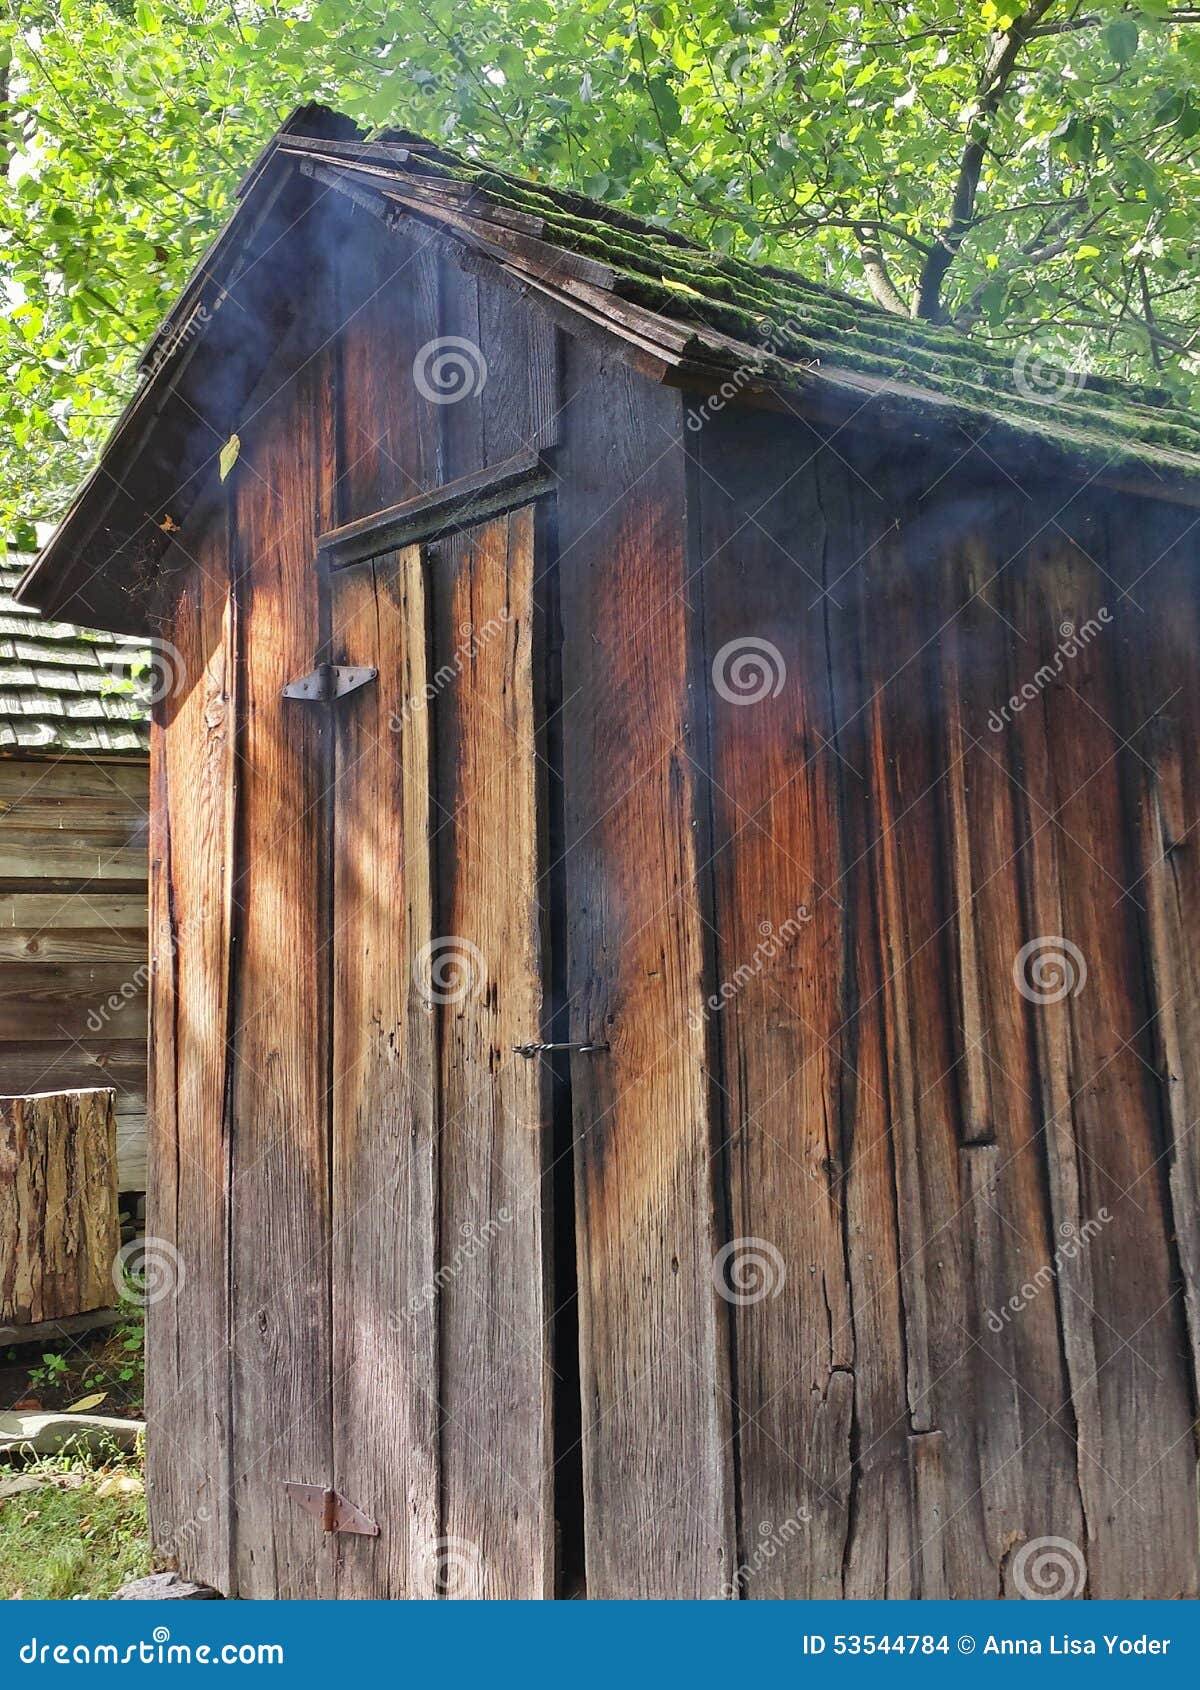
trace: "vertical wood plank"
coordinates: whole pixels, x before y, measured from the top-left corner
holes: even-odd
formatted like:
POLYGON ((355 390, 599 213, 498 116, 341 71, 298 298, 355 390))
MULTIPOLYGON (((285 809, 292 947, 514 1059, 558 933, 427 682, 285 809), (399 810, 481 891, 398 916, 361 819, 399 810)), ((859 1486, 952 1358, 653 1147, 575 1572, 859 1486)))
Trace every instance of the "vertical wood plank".
POLYGON ((699 442, 700 553, 711 742, 716 988, 708 1009, 717 1033, 730 1173, 730 1259, 725 1283, 735 1326, 742 1521, 740 1593, 751 1599, 840 1597, 850 1524, 855 1350, 845 1255, 840 1094, 845 989, 840 875, 843 861, 822 584, 825 526, 814 472, 795 477, 792 441, 781 451, 776 419, 740 419, 736 434, 714 427, 699 442))
POLYGON ((1095 1226, 1099 1232, 1059 1269, 1058 1284, 1078 1439, 1078 1476, 1087 1532, 1088 1591, 1096 1597, 1187 1595, 1196 1589, 1196 1512, 1190 1380, 1180 1361, 1181 1325, 1168 1242, 1161 1130, 1136 906, 1123 893, 1136 877, 1121 802, 1115 643, 1103 633, 1057 666, 1054 653, 1111 599, 1113 567, 1103 567, 1105 531, 1090 500, 1066 510, 1051 498, 1043 531, 1021 555, 1011 581, 1011 613, 1027 638, 1031 665, 1050 674, 1033 706, 1019 715, 1028 817, 1034 840, 1027 867, 1031 934, 1051 952, 1075 946, 1061 990, 1046 990, 1031 1009, 1038 1028, 1056 1229, 1069 1238, 1095 1226))
POLYGON ((1110 552, 1120 559, 1120 577, 1154 633, 1153 660, 1128 617, 1119 642, 1123 733, 1130 738, 1124 763, 1135 858, 1131 897, 1137 906, 1148 962, 1147 983, 1163 1104, 1173 1246, 1178 1255, 1190 1342, 1193 1397, 1200 1395, 1200 961, 1193 938, 1200 923, 1200 761, 1196 757, 1194 726, 1200 719, 1200 684, 1195 661, 1200 624, 1195 585, 1197 544, 1195 520, 1189 512, 1169 510, 1150 513, 1135 539, 1118 526, 1119 514, 1110 522, 1110 552))
POLYGON ((574 344, 569 351, 560 515, 563 637, 567 927, 571 1038, 608 1041, 610 1051, 573 1058, 588 1592, 593 1597, 718 1597, 734 1574, 734 1549, 727 1312, 714 1286, 715 1230, 708 1055, 702 1014, 704 948, 697 882, 694 698, 688 696, 692 621, 685 602, 685 477, 680 400, 621 369, 602 370, 592 352, 574 344))
POLYGON ((283 682, 310 669, 325 637, 314 565, 316 535, 332 523, 331 411, 326 401, 336 382, 334 346, 327 339, 329 278, 316 259, 312 334, 320 347, 247 426, 236 468, 236 541, 242 625, 239 860, 236 887, 232 1114, 232 1268, 235 1543, 238 1592, 245 1597, 320 1597, 332 1591, 332 1559, 317 1520, 298 1508, 282 1489, 286 1481, 325 1484, 332 1469, 330 1394, 329 1159, 328 844, 325 808, 330 766, 328 713, 280 698, 283 682))
MULTIPOLYGON (((546 1074, 514 1055, 511 1046, 539 1037, 542 1016, 533 673, 533 512, 527 512, 435 543, 427 557, 437 751, 434 816, 438 939, 465 995, 439 1006, 442 1055, 441 1282, 443 1503, 448 1595, 548 1596, 554 1592, 554 1528, 552 1490, 549 1258, 543 1247, 546 1074)), ((440 265, 438 336, 466 342, 462 394, 439 411, 442 476, 450 479, 510 455, 546 425, 554 346, 511 292, 443 257, 440 265)))
POLYGON ((152 1542, 188 1576, 233 1596, 236 1578, 231 1561, 231 1457, 229 1308, 230 1142, 226 1113, 227 1041, 230 1031, 230 956, 236 802, 236 616, 230 581, 228 504, 220 498, 199 531, 185 537, 194 563, 188 567, 163 634, 173 648, 177 680, 155 710, 152 728, 150 1078, 148 1121, 148 1235, 178 1252, 178 1287, 147 1308, 147 1492, 152 1542))
POLYGON ((439 811, 452 816, 442 855, 441 923, 426 989, 441 1018, 442 1156, 441 1293, 445 1536, 463 1576, 447 1580, 447 1595, 537 1599, 554 1595, 554 1521, 551 1485, 549 1249, 543 1241, 549 1069, 512 1048, 543 1036, 543 996, 533 626, 534 508, 527 507, 433 548, 429 566, 453 579, 452 624, 459 634, 456 652, 435 649, 435 668, 454 671, 436 700, 439 736, 449 734, 452 781, 438 791, 439 811))
POLYGON ((1018 746, 1002 710, 1021 680, 1024 642, 1007 615, 1003 589, 1005 568, 1030 519, 1027 499, 1008 486, 976 496, 939 523, 938 706, 943 727, 940 808, 953 890, 946 931, 951 959, 951 1032, 959 1094, 960 1178, 976 1303, 968 1315, 985 1534, 996 1583, 980 1594, 998 1594, 1017 1545, 1047 1534, 1046 1519, 1057 1521, 1056 1534, 1077 1543, 1083 1534, 1067 1376, 1054 1290, 1026 1299, 1021 1286, 1042 1286, 1060 1238, 1052 1229, 1036 1057, 1026 1001, 1016 988, 1012 969, 1025 938, 1019 860, 1028 838, 1022 830, 1018 746))
POLYGON ((429 835, 430 775, 424 594, 419 550, 414 548, 345 571, 333 582, 333 659, 378 667, 378 681, 338 706, 335 730, 333 1061, 334 1328, 337 1338, 333 1383, 335 1486, 381 1525, 380 1539, 348 1536, 338 1541, 337 1596, 384 1599, 435 1594, 427 1585, 438 1535, 437 1150, 436 1043, 434 1014, 420 994, 420 964, 433 933, 429 835))
MULTIPOLYGON (((924 565, 940 530, 913 507, 910 482, 879 463, 869 473, 888 518, 837 596, 852 606, 863 687, 852 761, 868 786, 871 824, 862 868, 871 882, 880 957, 868 1003, 883 1036, 896 1205, 908 1428, 914 1438, 940 1431, 943 1440, 909 1446, 910 1457, 936 1450, 936 1483, 952 1501, 944 1513, 943 1540, 937 1547, 938 1579, 954 1597, 995 1593, 999 1580, 986 1549, 970 1356, 977 1301, 960 1184, 958 1120, 945 959, 948 881, 939 811, 940 747, 932 636, 936 633, 936 574, 924 565)), ((922 1513, 914 1512, 912 1563, 904 1572, 920 1581, 929 1573, 931 1548, 921 1536, 922 1513)))
MULTIPOLYGON (((331 582, 331 660, 378 668, 377 682, 335 707, 333 803, 332 1306, 334 1484, 380 1524, 380 1538, 344 1537, 338 1543, 335 1592, 341 1597, 392 1599, 436 1595, 440 1509, 438 1314, 438 1104, 436 1018, 420 997, 418 958, 434 937, 431 856, 432 715, 426 703, 428 626, 423 564, 416 548, 341 572, 331 582)), ((420 346, 435 334, 439 265, 417 236, 391 232, 361 215, 340 278, 338 519, 350 521, 437 484, 437 413, 417 393, 412 369, 420 346)))

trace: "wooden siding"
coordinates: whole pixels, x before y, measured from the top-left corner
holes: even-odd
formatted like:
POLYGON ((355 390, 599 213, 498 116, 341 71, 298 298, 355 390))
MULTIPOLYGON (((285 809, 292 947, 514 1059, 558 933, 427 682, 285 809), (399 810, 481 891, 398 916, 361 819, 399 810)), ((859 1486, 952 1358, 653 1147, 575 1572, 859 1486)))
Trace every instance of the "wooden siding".
POLYGON ((119 1189, 133 1193, 146 1189, 147 862, 148 776, 144 763, 0 758, 0 1092, 8 1095, 111 1085, 116 1092, 119 1189))
MULTIPOLYGON (((190 1292, 150 1310, 152 1428, 148 1464, 153 1536, 231 1596, 548 1596, 555 1578, 550 1426, 552 1324, 543 1247, 544 1075, 512 1047, 542 1033, 540 860, 534 666, 535 517, 531 506, 461 536, 342 569, 332 581, 315 556, 318 534, 536 444, 552 432, 554 332, 529 322, 508 295, 490 300, 424 236, 400 241, 360 214, 352 219, 355 263, 308 262, 309 302, 248 405, 238 465, 181 534, 162 613, 187 675, 154 724, 155 1133, 150 1227, 179 1246, 190 1292), (540 371, 519 398, 486 386, 460 406, 442 406, 413 383, 413 366, 440 333, 486 334, 487 358, 540 371), (377 666, 380 678, 337 713, 281 699, 281 684, 327 657, 377 666), (334 1484, 383 1524, 383 1537, 323 1541, 320 1525, 284 1492, 286 1482, 334 1484), (449 934, 485 959, 466 1002, 431 1000, 416 965, 449 934)), ((292 236, 297 251, 349 251, 348 209, 335 200, 292 236)))
POLYGON ((775 416, 724 413, 690 428, 687 397, 647 381, 598 345, 566 341, 509 292, 453 264, 427 227, 397 231, 318 197, 293 256, 311 291, 243 419, 239 462, 184 534, 166 613, 188 680, 155 724, 153 1230, 178 1244, 194 1295, 152 1308, 150 1492, 155 1537, 231 1596, 551 1595, 556 1527, 582 1538, 593 1597, 1020 1596, 1030 1543, 1067 1539, 1090 1596, 1196 1595, 1197 1112, 1200 993, 1187 936, 1198 911, 1190 837, 1196 819, 1195 544, 1180 513, 976 476, 980 465, 890 457, 775 416), (316 537, 531 447, 557 446, 555 501, 329 573, 316 537), (381 1524, 381 1536, 331 1539, 284 1492, 285 1481, 334 1485, 381 1524), (280 686, 322 659, 377 667, 377 681, 331 707, 281 701, 280 686), (413 963, 447 937, 485 960, 463 998, 433 1003, 413 963), (484 357, 460 402, 438 403, 413 376, 453 336, 484 357), (1013 967, 1037 938, 1087 965, 1077 996, 1013 967), (578 1377, 550 1267, 550 1234, 579 1275, 578 1377), (593 1048, 550 1068, 513 1052, 551 1028, 593 1048), (580 1433, 554 1411, 552 1376, 579 1399, 580 1433))
POLYGON ((1195 1307, 1196 1162, 1185 1097, 1196 989, 1184 961, 1188 797, 1196 778, 1179 728, 1194 689, 1185 631, 1194 621, 1195 542, 1180 515, 1134 511, 1111 496, 970 482, 918 461, 881 461, 847 442, 816 453, 778 420, 738 418, 701 434, 697 496, 712 740, 717 1002, 733 1230, 770 1268, 765 1287, 733 1306, 743 1559, 753 1570, 755 1534, 802 1522, 766 1569, 743 1579, 746 1597, 1022 1595, 1022 1545, 1051 1536, 1073 1543, 1089 1596, 1191 1596, 1197 1589, 1193 1357, 1184 1312, 1195 1307), (730 684, 738 652, 759 666, 748 689, 730 684), (1069 972, 1038 975, 1039 956, 1069 972))
POLYGON ((701 1006, 706 945, 700 874, 708 854, 698 823, 697 775, 706 760, 701 700, 691 685, 684 451, 679 398, 622 369, 606 375, 588 350, 572 348, 567 393, 573 422, 562 464, 563 778, 566 801, 567 966, 572 1039, 611 1047, 573 1062, 583 1417, 584 1511, 589 1595, 716 1597, 733 1574, 733 1482, 727 1322, 711 1273, 720 1242, 715 1217, 714 1152, 717 1144, 701 1006))

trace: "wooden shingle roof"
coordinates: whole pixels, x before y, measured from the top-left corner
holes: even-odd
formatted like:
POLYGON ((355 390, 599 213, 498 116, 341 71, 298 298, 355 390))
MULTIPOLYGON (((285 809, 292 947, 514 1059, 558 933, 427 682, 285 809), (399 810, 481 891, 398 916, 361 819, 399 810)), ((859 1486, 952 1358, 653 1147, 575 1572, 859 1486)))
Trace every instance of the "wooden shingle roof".
POLYGON ((995 430, 1027 438, 1030 446, 1067 448, 1096 475, 1115 470, 1200 485, 1200 419, 1164 389, 1132 384, 1043 356, 1031 347, 1003 353, 947 327, 905 318, 778 266, 758 264, 703 248, 672 229, 645 222, 619 209, 456 155, 405 131, 390 131, 373 141, 346 141, 291 133, 283 129, 242 191, 273 156, 295 157, 318 180, 392 216, 427 220, 500 265, 536 298, 555 299, 581 315, 598 317, 685 373, 742 374, 791 390, 817 386, 843 389, 854 406, 890 401, 892 413, 930 411, 959 425, 967 439, 995 430))
POLYGON ((299 109, 267 146, 239 191, 239 207, 203 257, 142 359, 143 380, 49 544, 21 584, 19 597, 48 611, 132 633, 147 629, 153 580, 192 502, 215 475, 221 443, 238 427, 240 409, 286 322, 296 276, 278 273, 280 247, 323 195, 343 196, 391 226, 416 225, 470 267, 488 268, 574 332, 597 335, 651 378, 688 388, 702 410, 706 397, 783 409, 829 430, 868 431, 1000 472, 1075 480, 1200 508, 1200 419, 1163 390, 1128 385, 1084 370, 1056 369, 1032 353, 1006 356, 942 327, 899 317, 783 269, 708 251, 677 232, 563 189, 527 180, 398 130, 367 139, 345 118, 318 105, 299 109))
POLYGON ((43 620, 32 608, 14 601, 13 590, 33 558, 8 551, 0 564, 0 756, 119 755, 142 758, 148 753, 149 725, 138 696, 120 688, 130 678, 130 666, 144 649, 144 642, 85 630, 68 623, 43 620))

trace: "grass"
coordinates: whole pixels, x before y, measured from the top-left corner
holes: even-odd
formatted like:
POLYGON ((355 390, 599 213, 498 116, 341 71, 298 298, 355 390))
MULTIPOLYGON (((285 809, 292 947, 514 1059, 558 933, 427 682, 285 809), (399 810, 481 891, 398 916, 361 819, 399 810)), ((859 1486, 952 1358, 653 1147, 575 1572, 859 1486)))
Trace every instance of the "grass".
POLYGON ((45 1458, 19 1468, 0 1465, 0 1480, 23 1475, 38 1481, 38 1487, 0 1498, 0 1599, 57 1599, 109 1597, 123 1583, 150 1571, 150 1556, 139 1457, 115 1453, 108 1459, 71 1454, 45 1458))

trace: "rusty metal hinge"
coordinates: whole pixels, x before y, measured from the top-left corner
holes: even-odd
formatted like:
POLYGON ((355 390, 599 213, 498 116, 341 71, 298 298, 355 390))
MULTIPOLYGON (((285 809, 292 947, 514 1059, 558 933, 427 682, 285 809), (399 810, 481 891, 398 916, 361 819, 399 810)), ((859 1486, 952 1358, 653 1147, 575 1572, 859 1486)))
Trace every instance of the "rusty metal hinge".
POLYGON ((380 1528, 365 1513, 334 1489, 292 1482, 285 1482, 283 1489, 301 1508, 321 1521, 325 1534, 344 1533, 372 1536, 380 1536, 380 1528))
POLYGON ((282 696, 286 699, 327 702, 352 692, 376 679, 378 672, 375 667, 354 667, 322 663, 307 674, 293 679, 282 688, 282 696))

